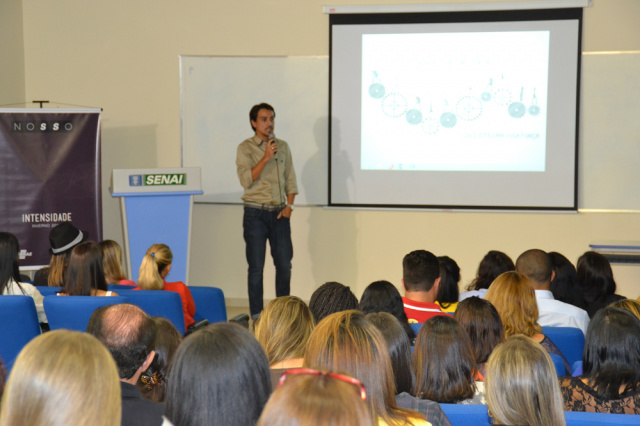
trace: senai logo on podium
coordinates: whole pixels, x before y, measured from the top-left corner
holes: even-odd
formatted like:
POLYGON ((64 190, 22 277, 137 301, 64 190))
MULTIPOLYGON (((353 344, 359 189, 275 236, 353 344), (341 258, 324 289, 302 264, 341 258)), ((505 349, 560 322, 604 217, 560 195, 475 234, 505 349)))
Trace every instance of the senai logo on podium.
POLYGON ((186 174, 149 174, 145 175, 129 175, 129 186, 153 186, 176 185, 186 185, 186 174))

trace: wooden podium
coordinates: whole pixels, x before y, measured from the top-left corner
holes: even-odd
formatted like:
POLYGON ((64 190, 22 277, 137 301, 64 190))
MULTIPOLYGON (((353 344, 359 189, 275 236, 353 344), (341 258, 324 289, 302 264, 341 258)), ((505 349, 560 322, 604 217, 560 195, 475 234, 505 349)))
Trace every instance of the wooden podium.
POLYGON ((137 281, 141 262, 148 248, 155 243, 163 243, 170 247, 173 253, 172 269, 166 281, 181 281, 188 284, 188 272, 193 196, 202 194, 200 168, 164 168, 162 169, 113 169, 110 191, 113 197, 120 197, 122 218, 124 231, 124 248, 128 274, 132 280, 137 281))

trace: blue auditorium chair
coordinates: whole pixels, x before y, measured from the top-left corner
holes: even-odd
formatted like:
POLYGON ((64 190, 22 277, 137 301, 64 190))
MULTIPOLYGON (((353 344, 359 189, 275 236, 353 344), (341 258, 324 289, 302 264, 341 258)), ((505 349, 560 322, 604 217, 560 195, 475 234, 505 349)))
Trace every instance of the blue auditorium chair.
POLYGON ((542 333, 548 337, 555 344, 565 357, 569 363, 569 365, 573 365, 577 361, 581 361, 584 347, 585 339, 584 335, 580 329, 571 327, 562 327, 542 326, 542 333))
POLYGON ((194 300, 196 308, 194 319, 198 320, 203 319, 207 319, 211 325, 211 323, 227 321, 227 316, 225 300, 223 291, 220 289, 215 287, 195 286, 189 286, 189 289, 194 300))
POLYGON ((487 405, 477 405, 455 404, 451 404, 441 403, 440 406, 450 421, 452 426, 490 426, 491 424, 490 418, 488 414, 488 410, 487 405))
POLYGON ((145 311, 148 315, 153 316, 163 317, 169 320, 176 328, 180 333, 184 334, 186 330, 181 297, 177 292, 158 290, 133 290, 129 291, 122 291, 121 294, 125 295, 131 304, 138 306, 145 311))
POLYGON ((125 303, 129 302, 127 298, 123 296, 99 297, 101 296, 61 296, 52 295, 45 296, 43 304, 49 324, 50 330, 65 329, 80 331, 86 331, 89 320, 94 311, 101 306, 125 303))
POLYGON ((41 332, 35 305, 32 297, 20 295, 4 295, 0 297, 0 356, 3 360, 7 371, 10 370, 18 354, 29 341, 40 334, 41 332))

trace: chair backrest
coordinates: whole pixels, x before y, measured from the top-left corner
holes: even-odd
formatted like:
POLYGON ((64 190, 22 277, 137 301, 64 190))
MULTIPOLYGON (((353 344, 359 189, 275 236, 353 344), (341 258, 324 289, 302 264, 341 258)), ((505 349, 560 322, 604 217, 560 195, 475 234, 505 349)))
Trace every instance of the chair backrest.
POLYGON ((196 306, 196 311, 194 319, 207 319, 210 323, 227 321, 227 313, 223 290, 215 287, 195 286, 188 286, 196 306))
POLYGON ((131 290, 137 287, 135 285, 117 284, 108 284, 108 290, 114 291, 118 292, 118 290, 131 290))
POLYGON ((491 422, 488 413, 487 405, 477 405, 455 404, 451 404, 441 403, 440 406, 450 421, 452 426, 490 426, 491 422))
POLYGON ((179 332, 184 334, 186 330, 183 310, 181 298, 177 292, 158 290, 130 290, 132 291, 120 292, 128 298, 129 303, 138 306, 145 311, 148 315, 153 316, 163 317, 171 321, 179 332))
POLYGON ((35 288, 45 297, 50 295, 54 295, 62 289, 61 287, 40 286, 36 286, 35 288))
POLYGON ((570 375, 571 373, 570 371, 566 371, 566 369, 562 357, 556 354, 551 354, 550 352, 550 356, 555 368, 557 376, 561 377, 562 376, 570 375))
POLYGON ((569 365, 573 365, 577 361, 583 360, 582 359, 585 341, 584 335, 579 328, 567 327, 562 327, 542 326, 542 333, 551 339, 565 357, 569 363, 569 365))
POLYGON ((34 302, 32 297, 21 295, 4 295, 0 297, 0 356, 3 360, 8 372, 11 368, 18 354, 27 343, 41 332, 34 302))
POLYGON ((416 335, 417 335, 420 329, 423 324, 424 323, 409 323, 409 325, 416 335))
POLYGON ((640 415, 626 414, 616 414, 587 412, 577 412, 565 411, 566 426, 597 426, 640 425, 640 415))
POLYGON ((61 296, 51 295, 45 297, 43 303, 49 324, 50 330, 65 329, 80 331, 86 331, 89 320, 94 311, 98 308, 103 306, 124 303, 128 303, 128 299, 123 296, 112 296, 108 297, 94 296, 61 296))

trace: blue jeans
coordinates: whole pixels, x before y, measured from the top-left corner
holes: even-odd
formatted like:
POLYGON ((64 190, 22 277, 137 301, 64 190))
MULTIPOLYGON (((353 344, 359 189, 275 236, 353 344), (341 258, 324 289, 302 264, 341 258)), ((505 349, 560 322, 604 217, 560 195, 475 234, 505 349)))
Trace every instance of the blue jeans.
POLYGON ((250 312, 252 316, 259 314, 263 308, 263 274, 266 252, 266 243, 268 240, 276 271, 276 297, 290 295, 291 261, 293 254, 293 250, 291 238, 290 219, 285 217, 277 218, 279 211, 272 211, 244 206, 243 229, 244 237, 246 244, 246 256, 248 264, 248 288, 250 312))

